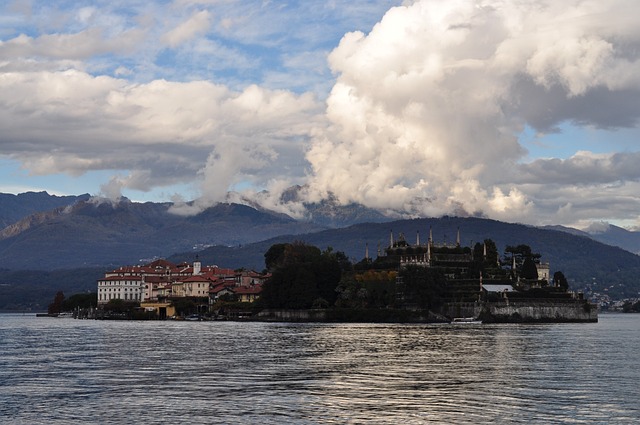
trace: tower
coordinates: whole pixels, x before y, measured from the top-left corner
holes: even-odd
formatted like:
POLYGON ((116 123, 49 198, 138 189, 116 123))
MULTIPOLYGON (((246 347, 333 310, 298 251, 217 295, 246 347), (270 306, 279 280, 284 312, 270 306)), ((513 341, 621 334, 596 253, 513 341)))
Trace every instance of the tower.
POLYGON ((196 254, 196 258, 193 264, 193 275, 199 275, 201 272, 201 263, 199 260, 198 254, 197 256, 196 254))

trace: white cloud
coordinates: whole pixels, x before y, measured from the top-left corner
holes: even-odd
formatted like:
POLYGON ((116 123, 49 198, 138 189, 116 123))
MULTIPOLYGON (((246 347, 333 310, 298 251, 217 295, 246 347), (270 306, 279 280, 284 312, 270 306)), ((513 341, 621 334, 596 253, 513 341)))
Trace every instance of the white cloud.
POLYGON ((605 222, 593 222, 585 229, 584 230, 589 233, 594 234, 604 233, 609 230, 611 226, 609 223, 605 222))
POLYGON ((172 3, 116 1, 89 6, 36 2, 23 11, 0 6, 0 44, 0 148, 3 155, 21 163, 30 173, 82 175, 90 170, 115 170, 116 177, 103 188, 105 193, 152 190, 195 181, 202 185, 202 199, 188 208, 197 209, 225 198, 228 188, 251 187, 246 193, 268 206, 300 214, 300 204, 280 205, 279 194, 291 184, 307 184, 303 196, 312 201, 332 193, 342 202, 358 202, 402 215, 477 214, 511 221, 567 223, 616 216, 627 222, 638 221, 638 149, 634 142, 590 153, 581 140, 544 137, 568 126, 588 128, 601 137, 610 130, 628 128, 635 141, 640 114, 640 28, 637 24, 638 5, 634 0, 544 2, 535 0, 415 0, 383 12, 401 0, 337 2, 248 2, 209 0, 178 0, 172 3), (525 128, 538 133, 535 143, 548 144, 547 152, 559 152, 558 142, 567 144, 563 158, 529 156, 518 138, 525 128))
POLYGON ((173 48, 190 40, 198 35, 206 32, 209 28, 211 24, 211 14, 206 10, 203 10, 196 12, 187 20, 171 30, 162 37, 162 41, 173 48))
POLYGON ((628 153, 596 154, 585 151, 580 151, 568 159, 538 159, 529 164, 523 164, 518 167, 520 172, 516 177, 515 181, 522 183, 533 183, 544 184, 554 183, 574 185, 607 184, 623 181, 640 181, 640 152, 628 153))
POLYGON ((78 71, 44 72, 0 75, 0 124, 3 129, 0 145, 4 154, 19 160, 34 173, 44 174, 61 172, 79 175, 87 171, 104 169, 133 170, 129 177, 117 180, 121 186, 141 190, 193 180, 201 173, 205 182, 203 192, 206 199, 213 201, 235 181, 235 176, 249 170, 256 174, 275 175, 296 157, 302 158, 304 141, 319 121, 320 106, 311 95, 296 95, 286 91, 269 91, 254 85, 239 93, 208 82, 174 83, 160 80, 145 84, 130 84, 124 80, 107 77, 94 77, 78 71))
POLYGON ((103 28, 91 28, 80 32, 68 34, 48 34, 35 38, 22 34, 5 42, 0 41, 0 57, 20 61, 26 61, 30 58, 35 58, 39 60, 68 61, 86 59, 96 55, 117 52, 127 52, 143 38, 143 31, 135 29, 124 32, 112 38, 105 38, 103 28))
MULTIPOLYGON (((637 68, 640 63, 640 32, 626 14, 632 6, 630 1, 541 3, 536 1, 509 3, 498 1, 448 1, 424 0, 390 10, 368 35, 357 32, 347 34, 328 58, 338 80, 328 98, 327 116, 332 126, 315 140, 306 157, 313 167, 312 186, 319 193, 333 192, 342 202, 354 201, 377 207, 427 214, 439 214, 463 211, 469 214, 482 213, 492 217, 531 221, 542 210, 536 199, 538 192, 522 184, 532 181, 583 186, 638 178, 636 154, 616 154, 597 158, 584 152, 567 161, 539 160, 524 166, 515 165, 526 154, 516 138, 526 124, 543 132, 567 120, 603 128, 635 124, 640 116, 640 103, 631 100, 640 94, 637 68), (600 109, 604 101, 616 114, 603 113, 600 109)), ((555 213, 546 210, 545 220, 555 213)))

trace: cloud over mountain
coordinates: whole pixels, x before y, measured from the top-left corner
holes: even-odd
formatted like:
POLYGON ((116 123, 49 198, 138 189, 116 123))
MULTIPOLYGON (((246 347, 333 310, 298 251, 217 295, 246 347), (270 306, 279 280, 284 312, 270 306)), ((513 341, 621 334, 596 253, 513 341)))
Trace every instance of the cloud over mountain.
MULTIPOLYGON (((515 217, 531 223, 541 214, 548 216, 572 202, 574 215, 581 199, 562 197, 553 206, 538 202, 538 197, 552 184, 561 188, 590 187, 606 192, 604 185, 622 181, 636 188, 640 176, 636 151, 601 154, 578 152, 568 159, 540 159, 527 163, 523 162, 526 153, 518 137, 527 126, 541 133, 554 131, 564 122, 589 128, 635 127, 640 113, 640 32, 631 17, 637 6, 628 1, 594 2, 571 1, 567 2, 442 1, 424 0, 390 10, 368 35, 360 32, 348 33, 328 59, 338 79, 328 99, 327 116, 331 123, 327 131, 315 139, 307 157, 313 168, 312 186, 321 191, 334 193, 342 202, 355 201, 380 208, 390 208, 421 214, 436 215, 460 210, 508 220, 515 217)), ((610 208, 615 197, 610 195, 607 202, 610 208)))
POLYGON ((93 172, 111 173, 102 184, 101 194, 117 198, 124 192, 191 187, 200 199, 181 211, 195 213, 237 191, 269 207, 299 215, 301 199, 311 202, 329 198, 345 204, 357 203, 402 215, 477 215, 538 224, 557 223, 577 225, 594 219, 639 225, 638 119, 640 114, 640 34, 637 2, 631 0, 546 2, 538 0, 447 0, 320 2, 222 2, 179 0, 171 2, 87 2, 83 6, 36 1, 0 7, 0 159, 16 163, 32 175, 70 175, 81 179, 93 172), (304 186, 296 203, 282 203, 281 192, 296 184, 304 186))

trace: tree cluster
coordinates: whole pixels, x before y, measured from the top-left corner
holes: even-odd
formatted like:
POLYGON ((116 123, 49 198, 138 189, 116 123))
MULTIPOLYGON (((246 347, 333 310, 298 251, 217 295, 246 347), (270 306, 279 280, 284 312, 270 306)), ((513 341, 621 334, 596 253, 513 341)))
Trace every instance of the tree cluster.
POLYGON ((640 311, 640 301, 636 301, 635 303, 628 301, 623 304, 623 312, 628 313, 639 313, 640 311))
POLYGON ((334 304, 336 299, 336 288, 341 278, 343 269, 351 266, 343 252, 335 252, 330 248, 324 251, 316 247, 299 242, 273 245, 264 255, 266 268, 273 275, 265 282, 259 303, 268 308, 303 309, 317 307, 326 307, 334 304))
POLYGON ((65 298, 63 291, 58 291, 55 295, 54 300, 48 305, 48 314, 58 314, 62 312, 68 312, 73 311, 79 308, 84 309, 97 306, 97 293, 85 293, 75 294, 68 298, 65 298))
POLYGON ((405 305, 414 305, 420 309, 431 310, 437 310, 440 306, 447 292, 446 281, 446 277, 440 272, 434 269, 415 266, 407 266, 400 270, 401 283, 398 286, 397 291, 399 291, 405 305))
POLYGON ((565 276, 562 271, 556 271, 553 276, 553 280, 554 286, 558 287, 566 291, 568 290, 569 286, 568 282, 565 276))
POLYGON ((336 307, 361 309, 364 308, 384 308, 394 305, 396 296, 395 285, 397 271, 379 270, 381 271, 371 269, 363 272, 347 274, 343 275, 342 279, 336 290, 338 295, 336 302, 336 307))

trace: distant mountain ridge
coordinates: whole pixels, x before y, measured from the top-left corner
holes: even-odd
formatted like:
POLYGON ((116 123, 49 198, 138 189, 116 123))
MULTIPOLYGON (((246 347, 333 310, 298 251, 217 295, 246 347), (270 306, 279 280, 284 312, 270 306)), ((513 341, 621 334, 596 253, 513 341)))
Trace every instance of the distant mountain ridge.
MULTIPOLYGON (((174 261, 192 261, 197 254, 204 263, 236 268, 244 267, 260 270, 264 267, 264 254, 273 243, 302 241, 325 249, 329 247, 344 252, 355 261, 362 260, 366 245, 372 258, 388 246, 391 230, 397 238, 402 232, 408 241, 415 241, 420 233, 421 241, 425 242, 431 227, 436 241, 453 243, 459 228, 463 245, 471 245, 486 238, 494 240, 501 251, 508 244, 526 244, 550 263, 552 272, 562 270, 572 283, 572 288, 620 296, 636 296, 640 291, 640 256, 594 240, 600 238, 628 236, 631 249, 638 233, 619 228, 600 226, 599 232, 588 233, 559 226, 542 228, 478 218, 449 217, 395 220, 356 204, 344 207, 331 200, 307 205, 309 213, 307 221, 296 220, 284 214, 240 204, 228 203, 219 204, 192 216, 182 216, 169 213, 170 203, 135 203, 123 198, 117 202, 101 201, 85 195, 78 197, 54 197, 45 193, 35 195, 0 197, 0 212, 13 208, 30 213, 0 230, 0 268, 4 269, 0 277, 0 298, 27 300, 37 284, 40 291, 44 291, 43 282, 78 290, 94 290, 95 278, 103 270, 123 265, 147 262, 156 257, 166 257, 174 261), (38 205, 49 206, 48 197, 55 207, 34 212, 38 205), (43 270, 37 273, 25 270, 43 270)), ((29 305, 17 302, 4 305, 29 305)))
POLYGON ((597 230, 593 229, 588 229, 589 237, 593 238, 593 239, 606 244, 620 247, 635 254, 640 255, 640 232, 636 231, 632 231, 610 224, 605 225, 606 229, 597 230))
POLYGON ((0 193, 0 229, 17 222, 30 215, 47 211, 60 207, 71 205, 78 201, 87 200, 90 198, 90 194, 85 194, 77 196, 60 196, 52 195, 44 191, 40 192, 30 192, 22 193, 17 195, 4 193, 0 193))
POLYGON ((306 233, 324 229, 311 223, 299 222, 282 214, 259 211, 245 205, 233 204, 219 204, 193 216, 182 216, 169 213, 170 204, 146 203, 135 203, 124 199, 116 203, 109 202, 79 201, 72 205, 32 215, 0 231, 0 267, 15 269, 53 269, 128 264, 150 258, 168 256, 176 252, 196 249, 216 244, 234 246, 266 239, 285 233, 306 233))
MULTIPOLYGON (((29 192, 17 195, 0 193, 0 240, 17 235, 60 214, 64 209, 78 202, 86 202, 93 198, 88 194, 73 196, 59 196, 51 195, 46 192, 29 192)), ((295 220, 285 214, 268 210, 248 200, 242 200, 239 205, 244 205, 263 213, 270 217, 278 217, 288 220, 292 220, 316 226, 317 229, 328 228, 339 228, 361 223, 382 223, 397 220, 398 217, 389 216, 382 212, 354 203, 342 206, 330 195, 327 199, 312 203, 301 203, 306 211, 303 219, 295 220)), ((635 254, 640 254, 640 231, 633 231, 605 223, 600 223, 585 231, 558 225, 541 227, 587 237, 612 246, 617 246, 635 254)), ((300 191, 305 189, 300 186, 292 186, 281 195, 281 202, 300 202, 300 191)), ((260 240, 256 237, 241 238, 245 243, 260 240)), ((164 209, 172 205, 171 203, 157 203, 164 209)), ((198 215, 203 220, 210 212, 198 215)), ((147 202, 143 204, 148 206, 156 203, 147 202)))
POLYGON ((605 244, 621 248, 637 255, 640 255, 640 232, 628 230, 617 226, 606 223, 603 223, 596 226, 593 226, 585 231, 580 230, 563 226, 546 226, 543 228, 563 231, 575 235, 584 236, 605 244))
MULTIPOLYGON (((302 202, 306 213, 305 220, 325 227, 334 228, 344 227, 365 222, 378 223, 391 221, 395 219, 376 210, 357 203, 350 203, 346 205, 341 205, 334 196, 330 194, 327 199, 317 202, 302 202)), ((297 202, 301 202, 301 197, 300 192, 305 189, 301 186, 295 185, 284 191, 280 198, 283 203, 297 202)))

